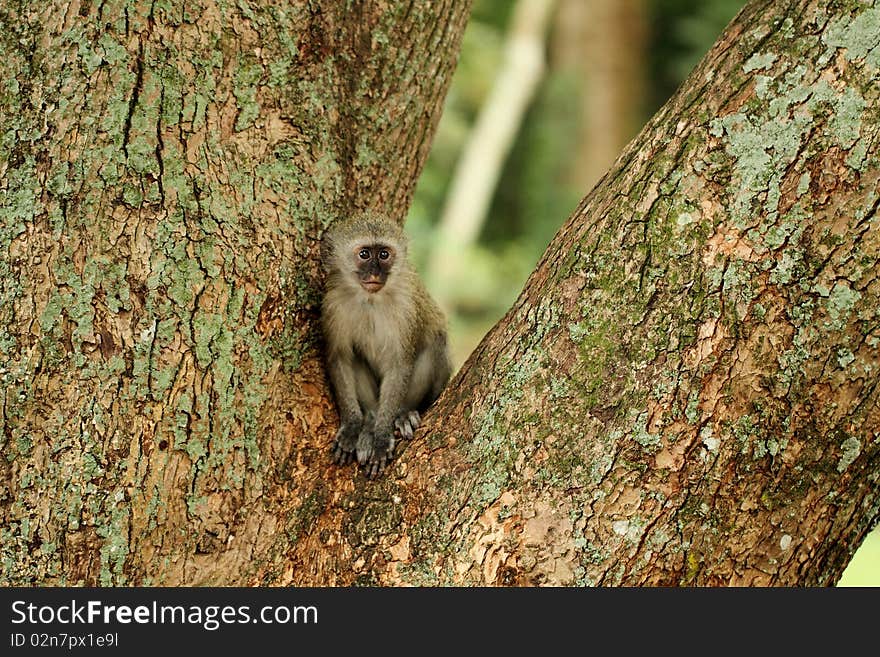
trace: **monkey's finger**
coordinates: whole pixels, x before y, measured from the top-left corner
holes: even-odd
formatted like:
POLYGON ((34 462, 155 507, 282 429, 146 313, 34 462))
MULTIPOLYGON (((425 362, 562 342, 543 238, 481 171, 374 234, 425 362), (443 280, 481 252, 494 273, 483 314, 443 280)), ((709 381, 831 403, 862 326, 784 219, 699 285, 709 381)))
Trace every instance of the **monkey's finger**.
POLYGON ((384 470, 387 464, 388 460, 385 455, 379 455, 371 462, 372 470, 372 477, 376 477, 380 475, 384 470))
POLYGON ((411 411, 395 420, 395 426, 397 433, 401 438, 408 439, 412 439, 415 429, 418 425, 418 420, 419 416, 417 411, 411 411))
POLYGON ((419 412, 416 410, 414 410, 409 413, 407 418, 409 429, 409 436, 411 439, 415 431, 418 427, 420 423, 421 419, 419 412))
POLYGON ((351 462, 353 458, 353 454, 350 450, 346 450, 341 444, 337 443, 333 448, 332 453, 332 458, 335 464, 340 465, 344 465, 351 462))

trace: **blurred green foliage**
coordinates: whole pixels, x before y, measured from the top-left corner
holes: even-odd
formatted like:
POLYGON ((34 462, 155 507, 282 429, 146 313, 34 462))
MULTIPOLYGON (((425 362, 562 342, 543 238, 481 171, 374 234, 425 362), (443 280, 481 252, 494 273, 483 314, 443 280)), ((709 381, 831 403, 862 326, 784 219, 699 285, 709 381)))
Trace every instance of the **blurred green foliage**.
POLYGON ((649 92, 649 106, 652 112, 659 108, 696 66, 730 21, 745 4, 745 0, 714 0, 702 2, 691 0, 651 0, 647 3, 652 36, 651 51, 652 55, 647 63, 653 83, 649 92))
MULTIPOLYGON (((582 147, 577 141, 579 96, 583 92, 582 83, 568 72, 554 70, 552 62, 523 123, 515 143, 508 157, 477 245, 462 256, 471 275, 467 286, 460 286, 450 318, 453 345, 458 346, 457 365, 462 361, 486 331, 507 311, 554 234, 589 190, 576 188, 566 183, 565 165, 575 157, 574 149, 582 147)), ((508 0, 475 0, 472 15, 464 35, 460 57, 426 167, 419 181, 406 225, 413 239, 412 255, 417 266, 423 271, 459 155, 502 62, 507 25, 515 3, 508 0)), ((643 91, 643 123, 664 102, 714 42, 744 0, 644 0, 648 27, 644 66, 650 85, 643 91)))

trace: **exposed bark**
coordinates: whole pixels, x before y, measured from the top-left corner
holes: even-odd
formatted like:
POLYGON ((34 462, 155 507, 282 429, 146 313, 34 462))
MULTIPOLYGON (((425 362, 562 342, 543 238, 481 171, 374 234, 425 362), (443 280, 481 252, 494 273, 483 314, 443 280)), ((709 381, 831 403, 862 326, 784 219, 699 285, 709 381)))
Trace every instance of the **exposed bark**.
POLYGON ((431 112, 393 114, 395 91, 412 66, 452 66, 440 54, 454 45, 461 26, 415 22, 439 41, 408 51, 395 40, 408 30, 389 30, 360 61, 347 56, 351 36, 328 8, 292 65, 302 88, 256 84, 258 110, 249 108, 246 37, 260 16, 225 15, 230 32, 212 28, 209 10, 179 23, 122 12, 119 21, 103 21, 121 43, 84 30, 74 8, 64 29, 51 14, 21 20, 21 35, 4 30, 3 65, 16 73, 1 98, 10 129, 4 140, 3 333, 3 577, 14 583, 259 584, 832 584, 880 513, 880 415, 877 386, 880 337, 878 261, 880 8, 864 3, 759 0, 746 7, 676 96, 654 117, 559 232, 512 310, 484 340, 383 479, 373 481, 328 459, 334 418, 313 337, 318 280, 304 261, 321 226, 356 196, 399 210, 411 186, 393 165, 416 174, 431 112), (408 65, 386 78, 369 65, 380 52, 405 52, 408 65), (414 122, 389 146, 379 125, 387 112, 414 122), (353 70, 341 61, 367 65, 369 84, 333 87, 353 70), (177 104, 193 79, 211 79, 209 96, 177 104), (343 157, 361 136, 380 157, 343 157), (169 46, 188 32, 218 37, 202 50, 188 40, 169 46), (117 66, 101 65, 96 50, 121 59, 117 66), (213 76, 174 75, 191 64, 213 76), (385 165, 395 180, 366 180, 385 165), (272 132, 272 106, 285 130, 272 132))
POLYGON ((880 157, 880 9, 875 4, 761 0, 748 4, 674 98, 653 118, 556 236, 517 302, 466 363, 418 443, 401 458, 404 526, 388 542, 407 537, 406 575, 399 564, 382 572, 382 582, 421 580, 446 584, 833 585, 880 512, 880 415, 877 384, 880 361, 880 233, 878 225, 880 157))

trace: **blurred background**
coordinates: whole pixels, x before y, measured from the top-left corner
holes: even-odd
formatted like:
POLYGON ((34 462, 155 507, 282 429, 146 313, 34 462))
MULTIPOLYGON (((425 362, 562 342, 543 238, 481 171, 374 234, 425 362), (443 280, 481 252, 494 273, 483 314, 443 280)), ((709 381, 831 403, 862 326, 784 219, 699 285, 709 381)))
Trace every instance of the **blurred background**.
MULTIPOLYGON (((550 240, 626 145, 679 86, 744 4, 745 0, 475 0, 460 57, 426 167, 420 178, 406 223, 415 264, 449 316, 454 365, 458 369, 485 334, 512 305, 550 240)), ((880 586, 880 529, 873 530, 856 554, 838 586, 880 586)))

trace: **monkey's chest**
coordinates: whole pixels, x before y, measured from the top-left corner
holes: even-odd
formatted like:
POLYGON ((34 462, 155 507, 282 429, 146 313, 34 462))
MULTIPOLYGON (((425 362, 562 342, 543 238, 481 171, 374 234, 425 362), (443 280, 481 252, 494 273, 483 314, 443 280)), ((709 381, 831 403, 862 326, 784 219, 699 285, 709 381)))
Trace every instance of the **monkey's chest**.
POLYGON ((353 310, 353 315, 359 315, 356 320, 357 329, 352 332, 352 345, 355 352, 362 357, 379 376, 383 376, 386 371, 400 362, 403 355, 402 335, 399 329, 399 322, 395 322, 393 317, 379 312, 372 308, 358 308, 353 310))

